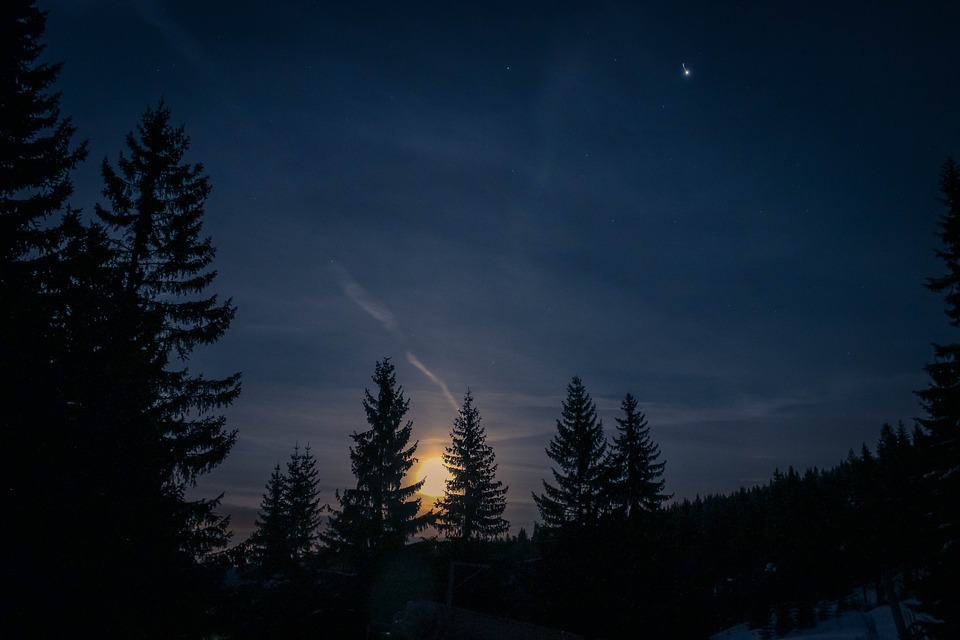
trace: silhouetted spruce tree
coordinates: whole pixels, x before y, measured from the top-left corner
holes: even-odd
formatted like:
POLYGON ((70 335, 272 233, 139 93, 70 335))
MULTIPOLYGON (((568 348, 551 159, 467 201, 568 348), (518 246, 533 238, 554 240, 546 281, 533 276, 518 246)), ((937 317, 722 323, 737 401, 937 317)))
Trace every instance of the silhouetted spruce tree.
MULTIPOLYGON (((931 632, 942 638, 960 638, 960 600, 956 586, 960 569, 960 476, 960 342, 935 345, 935 360, 924 367, 931 378, 928 388, 918 392, 927 416, 919 421, 924 430, 922 448, 925 458, 924 465, 931 498, 930 548, 932 552, 921 596, 924 609, 942 622, 931 626, 931 632)), ((936 255, 945 262, 946 272, 943 276, 927 278, 926 288, 943 295, 950 326, 960 327, 960 166, 951 158, 945 162, 940 175, 941 201, 948 209, 939 220, 941 248, 936 255)))
POLYGON ((279 462, 268 481, 250 542, 253 554, 262 568, 269 572, 290 569, 297 562, 305 559, 316 550, 323 507, 320 503, 316 462, 308 445, 302 453, 296 444, 283 474, 279 462))
MULTIPOLYGON (((86 156, 86 142, 71 149, 74 130, 70 119, 60 116, 60 94, 51 90, 63 64, 39 63, 47 14, 40 11, 32 0, 9 0, 0 9, 0 211, 0 356, 3 393, 0 408, 4 423, 0 444, 2 455, 3 499, 17 501, 11 508, 28 507, 18 502, 26 499, 37 480, 35 473, 50 474, 50 460, 63 430, 58 411, 62 404, 57 395, 61 374, 51 362, 58 356, 52 351, 62 340, 51 318, 62 310, 62 301, 55 297, 51 288, 65 239, 64 219, 76 216, 66 205, 74 189, 69 174, 86 156)), ((6 509, 10 521, 24 526, 31 520, 6 509)))
POLYGON ((330 516, 327 541, 336 549, 353 553, 359 560, 375 558, 385 551, 401 548, 411 536, 427 527, 432 517, 431 513, 419 515, 421 500, 416 495, 423 485, 421 481, 404 486, 405 475, 416 461, 414 455, 418 443, 409 444, 412 431, 412 421, 403 422, 409 403, 403 396, 402 387, 397 386, 394 367, 388 358, 376 363, 373 378, 377 396, 366 390, 363 404, 370 430, 352 433, 354 444, 350 449, 351 469, 357 480, 357 487, 336 493, 341 507, 330 516))
POLYGON ((450 475, 446 485, 443 498, 438 501, 436 527, 448 537, 464 541, 493 539, 506 532, 510 524, 502 517, 506 504, 506 487, 495 478, 497 467, 492 447, 486 443, 486 437, 479 413, 468 390, 451 432, 451 443, 443 453, 443 462, 450 475))
POLYGON ((156 109, 147 108, 134 133, 127 134, 128 155, 120 153, 116 169, 104 158, 102 169, 107 206, 96 205, 97 216, 115 232, 116 265, 123 278, 125 294, 135 300, 142 315, 153 320, 137 341, 155 356, 153 377, 137 383, 153 385, 151 402, 142 409, 136 460, 147 469, 149 483, 158 484, 162 495, 155 517, 167 520, 181 550, 208 551, 226 544, 226 522, 213 514, 219 500, 186 500, 184 489, 223 461, 235 441, 235 432, 227 431, 225 416, 216 414, 240 394, 240 373, 216 380, 192 374, 184 364, 197 346, 216 342, 226 331, 236 312, 230 301, 219 302, 216 295, 205 293, 217 275, 210 267, 216 253, 209 237, 202 237, 202 217, 210 185, 201 165, 183 162, 190 143, 183 127, 170 124, 170 111, 161 100, 156 109))
MULTIPOLYGON (((41 40, 45 29, 46 13, 39 10, 33 0, 8 0, 0 11, 3 54, 0 58, 0 294, 6 296, 22 292, 10 288, 27 286, 35 295, 37 273, 57 250, 62 240, 62 230, 57 217, 65 212, 67 200, 74 190, 69 174, 86 156, 86 141, 71 149, 74 128, 69 118, 60 117, 59 93, 50 91, 62 67, 62 63, 42 63, 38 61, 45 46, 41 40)), ((0 301, 5 321, 16 309, 24 307, 22 298, 5 298, 0 301)))
MULTIPOLYGON (((75 248, 90 240, 67 203, 74 189, 69 174, 86 156, 86 142, 73 146, 74 128, 69 118, 60 116, 60 94, 52 90, 63 64, 40 62, 47 16, 30 0, 11 0, 0 5, 0 287, 0 421, 0 480, 2 487, 0 506, 5 518, 5 542, 0 553, 4 576, 0 597, 5 602, 5 631, 13 637, 36 637, 44 635, 40 628, 66 612, 71 600, 80 600, 76 587, 85 574, 73 561, 80 546, 64 537, 75 530, 64 488, 82 479, 71 472, 76 468, 72 426, 68 422, 75 379, 68 379, 61 365, 67 340, 60 322, 68 308, 58 288, 65 278, 66 250, 76 232, 75 248), (49 616, 51 608, 58 611, 58 616, 49 616)), ((105 257, 99 254, 90 257, 90 265, 105 257)))
POLYGON ((671 496, 663 493, 665 462, 659 462, 660 454, 659 447, 652 440, 649 426, 643 413, 639 411, 636 399, 629 392, 621 403, 623 418, 616 418, 618 435, 614 436, 613 444, 609 460, 612 476, 611 486, 613 509, 626 519, 632 520, 644 513, 655 511, 671 496))
MULTIPOLYGON (((235 436, 223 432, 223 418, 210 412, 229 403, 239 391, 238 376, 211 382, 170 364, 174 353, 185 361, 195 344, 215 342, 226 328, 234 309, 219 312, 201 295, 214 276, 205 269, 214 254, 209 242, 198 238, 207 178, 191 182, 174 165, 185 147, 185 139, 170 140, 149 111, 141 123, 142 144, 130 135, 134 147, 130 161, 121 156, 122 173, 115 173, 105 161, 105 194, 114 209, 97 208, 98 217, 114 230, 105 265, 92 280, 90 271, 71 275, 96 295, 73 298, 64 322, 71 344, 63 368, 83 375, 71 374, 70 432, 78 443, 74 456, 85 466, 74 471, 82 481, 70 484, 68 500, 84 506, 89 523, 76 533, 86 550, 77 557, 96 558, 96 562, 79 563, 94 602, 89 615, 110 619, 107 635, 132 635, 147 625, 157 634, 168 636, 203 626, 206 608, 200 560, 229 540, 228 520, 216 514, 220 499, 187 498, 187 488, 222 460, 235 436), (101 612, 104 606, 116 610, 111 614, 101 612), (87 315, 97 322, 78 321, 87 315)), ((96 224, 88 230, 87 252, 104 233, 96 224)))
POLYGON ((250 539, 250 546, 254 557, 260 566, 269 573, 286 568, 291 557, 288 515, 285 502, 287 480, 278 462, 266 486, 266 492, 263 496, 255 525, 255 529, 250 539))
POLYGON ((289 546, 291 555, 294 560, 303 560, 316 550, 322 518, 323 507, 320 502, 318 473, 315 459, 308 444, 301 453, 297 444, 287 466, 286 485, 284 504, 287 514, 290 539, 289 546))
POLYGON ((610 474, 606 459, 606 444, 601 421, 597 415, 596 408, 579 377, 574 376, 567 388, 567 397, 564 403, 561 418, 557 420, 557 431, 546 450, 547 454, 560 467, 551 469, 556 486, 543 480, 544 494, 533 496, 545 528, 554 529, 568 526, 581 527, 597 523, 602 515, 609 511, 610 474))

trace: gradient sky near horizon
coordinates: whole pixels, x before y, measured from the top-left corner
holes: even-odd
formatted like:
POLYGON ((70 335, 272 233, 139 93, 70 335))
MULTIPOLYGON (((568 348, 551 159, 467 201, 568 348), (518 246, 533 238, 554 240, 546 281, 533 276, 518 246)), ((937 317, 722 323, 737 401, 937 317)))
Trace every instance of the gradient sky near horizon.
POLYGON ((884 422, 913 424, 932 342, 951 340, 941 301, 921 284, 943 268, 934 255, 939 169, 947 156, 960 153, 960 4, 953 2, 598 2, 253 2, 133 0, 48 0, 47 59, 66 62, 58 84, 64 112, 90 142, 90 158, 75 175, 75 204, 90 213, 100 197, 99 161, 116 159, 142 112, 162 97, 193 140, 189 160, 204 163, 213 185, 204 223, 218 250, 216 292, 232 297, 240 312, 224 340, 195 354, 190 366, 214 376, 243 371, 243 395, 227 412, 239 439, 227 462, 200 481, 201 495, 224 494, 239 540, 247 536, 273 465, 286 460, 295 443, 310 444, 318 460, 324 501, 353 482, 349 462, 350 432, 367 429, 361 402, 377 360, 391 356, 408 400, 421 460, 446 447, 457 407, 469 386, 509 491, 507 518, 530 531, 537 515, 531 496, 553 465, 545 453, 571 376, 581 376, 611 436, 624 394, 637 396, 666 461, 667 491, 682 499, 766 482, 775 468, 831 467, 864 442, 873 445, 884 422))

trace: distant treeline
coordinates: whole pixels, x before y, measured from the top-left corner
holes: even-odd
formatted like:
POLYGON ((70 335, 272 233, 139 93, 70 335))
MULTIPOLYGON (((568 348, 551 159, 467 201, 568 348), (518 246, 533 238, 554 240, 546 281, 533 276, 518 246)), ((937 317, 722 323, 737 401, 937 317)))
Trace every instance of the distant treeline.
MULTIPOLYGON (((346 555, 342 546, 324 544, 323 526, 318 526, 315 544, 301 547, 302 552, 277 558, 264 525, 275 512, 278 466, 268 485, 256 534, 230 552, 233 580, 223 603, 223 632, 232 637, 259 637, 282 628, 286 637, 306 637, 322 628, 337 629, 341 637, 362 637, 369 625, 389 627, 390 620, 410 600, 446 601, 449 596, 455 606, 593 637, 634 638, 640 628, 650 638, 698 638, 745 621, 769 637, 807 626, 863 602, 855 597, 862 589, 878 593, 881 602, 896 603, 923 590, 928 542, 922 537, 935 498, 924 490, 924 433, 883 425, 875 449, 865 446, 832 469, 776 472, 768 483, 726 495, 713 495, 637 511, 631 518, 612 508, 586 523, 538 524, 531 537, 522 528, 515 537, 449 537, 375 551, 369 544, 346 555)), ((300 461, 311 458, 296 448, 287 467, 293 479, 300 461)), ((291 525, 280 546, 289 550, 298 527, 291 525)))

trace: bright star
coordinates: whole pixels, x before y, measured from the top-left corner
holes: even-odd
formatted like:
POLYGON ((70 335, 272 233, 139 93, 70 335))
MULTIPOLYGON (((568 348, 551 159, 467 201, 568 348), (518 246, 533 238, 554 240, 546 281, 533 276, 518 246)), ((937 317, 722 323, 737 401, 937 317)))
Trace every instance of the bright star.
POLYGON ((685 63, 682 63, 683 74, 688 77, 691 73, 691 72, 687 67, 686 69, 685 63))

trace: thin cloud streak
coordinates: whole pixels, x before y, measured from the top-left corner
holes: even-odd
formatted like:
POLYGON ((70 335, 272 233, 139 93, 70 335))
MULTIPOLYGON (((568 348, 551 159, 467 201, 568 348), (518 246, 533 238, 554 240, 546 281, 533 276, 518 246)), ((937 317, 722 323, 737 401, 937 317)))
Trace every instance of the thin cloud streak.
POLYGON ((390 332, 399 336, 399 328, 396 320, 391 311, 374 300, 347 272, 343 267, 335 265, 335 274, 344 293, 365 312, 384 326, 390 332))
POLYGON ((437 376, 431 371, 412 353, 408 351, 406 354, 407 360, 440 388, 445 397, 454 411, 459 411, 459 407, 444 381, 437 376))
MULTIPOLYGON (((362 286, 351 277, 342 266, 334 265, 335 274, 344 293, 365 312, 383 325, 385 329, 402 341, 402 336, 395 316, 387 307, 376 301, 364 290, 362 286)), ((445 382, 435 374, 414 355, 411 351, 407 350, 406 355, 408 362, 418 369, 425 377, 438 386, 454 411, 458 411, 459 407, 445 382)))

